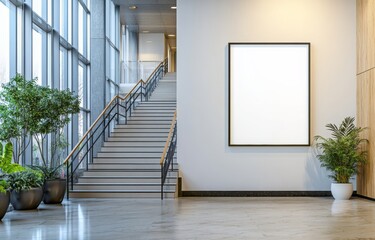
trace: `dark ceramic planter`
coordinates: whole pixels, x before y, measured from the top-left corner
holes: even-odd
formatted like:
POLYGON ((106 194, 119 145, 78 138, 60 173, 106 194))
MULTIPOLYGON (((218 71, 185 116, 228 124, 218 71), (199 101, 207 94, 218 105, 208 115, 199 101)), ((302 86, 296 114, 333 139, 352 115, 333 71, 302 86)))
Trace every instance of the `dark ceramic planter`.
POLYGON ((39 205, 41 203, 43 196, 43 190, 40 186, 40 188, 33 188, 29 190, 22 190, 18 192, 19 191, 12 190, 10 198, 10 201, 15 210, 29 210, 36 209, 39 205))
POLYGON ((44 193, 43 202, 46 204, 61 204, 64 198, 66 189, 66 180, 64 179, 59 179, 55 180, 49 180, 45 181, 44 186, 44 193))
POLYGON ((6 213, 9 206, 10 198, 10 192, 8 191, 5 193, 0 193, 0 221, 3 218, 6 213))

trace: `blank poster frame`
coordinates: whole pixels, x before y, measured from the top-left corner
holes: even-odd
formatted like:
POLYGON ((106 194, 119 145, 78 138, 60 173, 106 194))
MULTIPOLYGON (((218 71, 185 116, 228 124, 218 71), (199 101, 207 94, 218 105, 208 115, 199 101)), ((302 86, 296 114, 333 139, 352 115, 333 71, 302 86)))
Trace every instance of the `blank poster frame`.
POLYGON ((310 43, 305 42, 271 43, 258 43, 233 42, 228 44, 229 100, 229 128, 228 140, 229 146, 310 146, 310 43))

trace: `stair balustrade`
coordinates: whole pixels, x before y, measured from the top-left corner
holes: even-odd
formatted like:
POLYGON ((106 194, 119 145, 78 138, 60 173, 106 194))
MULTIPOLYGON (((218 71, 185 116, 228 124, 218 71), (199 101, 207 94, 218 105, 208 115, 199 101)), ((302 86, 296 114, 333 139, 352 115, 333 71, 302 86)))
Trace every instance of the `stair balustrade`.
POLYGON ((163 153, 160 160, 161 172, 161 198, 163 201, 164 195, 164 186, 170 167, 173 172, 173 162, 176 148, 177 144, 177 112, 174 112, 174 117, 171 124, 167 140, 164 147, 163 152, 163 153))
POLYGON ((132 111, 135 109, 137 102, 148 101, 158 82, 168 71, 168 60, 167 58, 159 64, 146 81, 139 80, 129 93, 124 98, 118 95, 114 96, 94 122, 69 154, 64 161, 66 167, 67 197, 69 200, 69 192, 73 189, 75 181, 77 178, 77 171, 84 162, 87 171, 89 163, 93 163, 93 160, 95 145, 101 139, 104 141, 110 137, 111 129, 111 124, 115 123, 118 124, 127 124, 128 118, 132 115, 132 111))

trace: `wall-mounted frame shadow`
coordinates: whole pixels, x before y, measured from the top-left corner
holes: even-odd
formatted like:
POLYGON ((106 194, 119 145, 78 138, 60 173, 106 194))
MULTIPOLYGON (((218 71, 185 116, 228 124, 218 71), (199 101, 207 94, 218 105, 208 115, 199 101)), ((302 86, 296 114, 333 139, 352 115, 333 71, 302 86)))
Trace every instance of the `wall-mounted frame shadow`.
POLYGON ((228 43, 229 95, 229 127, 228 142, 230 146, 310 146, 310 43, 228 43))

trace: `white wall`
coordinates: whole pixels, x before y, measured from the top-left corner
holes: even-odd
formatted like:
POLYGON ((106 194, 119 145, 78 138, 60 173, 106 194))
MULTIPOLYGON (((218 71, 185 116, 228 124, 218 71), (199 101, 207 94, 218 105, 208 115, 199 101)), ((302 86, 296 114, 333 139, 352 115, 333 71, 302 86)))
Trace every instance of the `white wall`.
POLYGON ((164 33, 139 33, 139 50, 138 54, 139 62, 139 78, 146 80, 153 71, 159 64, 159 63, 165 59, 165 37, 164 33))
POLYGON ((165 37, 163 33, 140 33, 139 36, 139 60, 142 61, 155 61, 160 62, 164 60, 165 56, 165 37))
POLYGON ((264 190, 291 191, 309 191, 330 190, 330 181, 309 147, 228 147, 228 42, 311 42, 311 135, 327 135, 324 125, 330 122, 339 123, 346 116, 355 116, 356 92, 355 76, 356 64, 356 35, 355 0, 188 0, 177 0, 177 28, 179 55, 177 64, 178 136, 178 158, 183 179, 183 191, 245 190, 252 191, 264 190))

